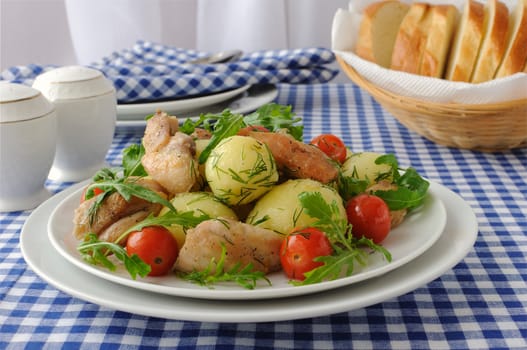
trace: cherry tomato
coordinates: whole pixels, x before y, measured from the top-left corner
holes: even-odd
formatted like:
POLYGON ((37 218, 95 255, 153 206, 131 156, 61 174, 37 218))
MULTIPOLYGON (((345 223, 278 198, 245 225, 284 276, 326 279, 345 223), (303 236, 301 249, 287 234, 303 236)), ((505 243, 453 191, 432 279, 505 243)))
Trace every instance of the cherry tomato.
POLYGON ((161 226, 150 226, 144 228, 140 231, 131 232, 127 239, 126 248, 128 255, 137 254, 143 261, 151 266, 151 270, 148 276, 159 276, 167 274, 172 268, 179 254, 179 248, 177 242, 172 235, 169 230, 161 226))
POLYGON ((315 145, 330 158, 342 164, 345 160, 347 155, 347 151, 346 147, 344 143, 340 138, 335 135, 331 134, 322 134, 312 139, 311 144, 315 145))
MULTIPOLYGON (((86 194, 89 186, 87 186, 82 193, 80 201, 80 203, 83 203, 86 199, 86 194)), ((97 187, 95 187, 93 191, 93 196, 96 196, 103 193, 104 191, 101 189, 97 187)))
POLYGON ((352 235, 358 238, 365 237, 373 240, 374 243, 378 244, 384 240, 389 233, 391 228, 391 221, 389 208, 385 202, 379 197, 368 194, 360 194, 350 199, 346 205, 346 209, 348 221, 352 226, 352 235))
POLYGON ((302 229, 296 229, 283 240, 280 251, 281 265, 287 277, 291 279, 301 280, 305 279, 305 273, 310 271, 322 265, 322 262, 313 261, 315 257, 331 255, 333 250, 329 241, 325 233, 315 228, 310 227, 302 229))

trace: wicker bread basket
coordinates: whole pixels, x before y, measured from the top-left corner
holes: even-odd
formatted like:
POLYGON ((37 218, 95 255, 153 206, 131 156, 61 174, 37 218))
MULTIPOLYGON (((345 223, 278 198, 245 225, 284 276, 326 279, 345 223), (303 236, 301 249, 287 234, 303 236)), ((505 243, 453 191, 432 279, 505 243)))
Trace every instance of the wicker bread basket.
POLYGON ((373 98, 407 128, 434 142, 446 146, 488 152, 497 152, 520 147, 527 146, 527 99, 518 100, 489 104, 474 104, 436 103, 398 95, 377 86, 361 76, 357 71, 337 55, 337 60, 342 69, 353 82, 371 94, 373 98))

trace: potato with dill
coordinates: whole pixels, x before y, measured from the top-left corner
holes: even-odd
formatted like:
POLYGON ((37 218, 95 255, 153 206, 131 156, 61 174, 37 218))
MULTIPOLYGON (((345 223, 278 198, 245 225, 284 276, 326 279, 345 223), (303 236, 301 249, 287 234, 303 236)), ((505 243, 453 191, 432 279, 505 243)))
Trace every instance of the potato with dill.
MULTIPOLYGON (((171 202, 175 209, 179 212, 194 212, 194 215, 199 215, 204 214, 212 218, 218 218, 220 217, 234 220, 238 220, 237 216, 233 210, 213 196, 210 192, 183 192, 175 195, 171 202)), ((178 243, 178 247, 182 247, 185 241, 186 235, 184 228, 181 225, 175 224, 168 227, 167 228, 172 234, 178 243)), ((170 208, 164 207, 159 214, 159 217, 169 212, 170 208)))
POLYGON ((205 173, 207 182, 215 196, 228 205, 242 205, 252 202, 270 190, 277 183, 279 176, 275 161, 268 147, 263 143, 251 137, 235 135, 222 140, 212 151, 205 164, 205 173))
POLYGON ((342 220, 346 220, 346 213, 342 199, 335 189, 316 181, 309 179, 296 179, 289 180, 275 187, 269 192, 256 202, 255 206, 249 214, 246 222, 258 226, 276 231, 286 235, 291 232, 293 228, 302 227, 308 227, 314 223, 316 219, 310 216, 305 212, 298 196, 304 192, 319 192, 324 200, 329 204, 335 202, 338 208, 337 216, 342 220))
POLYGON ((382 179, 386 179, 390 180, 391 170, 391 165, 383 163, 381 164, 376 164, 376 159, 383 155, 375 152, 360 152, 351 154, 342 165, 342 171, 343 175, 356 178, 362 180, 367 180, 370 186, 382 179))

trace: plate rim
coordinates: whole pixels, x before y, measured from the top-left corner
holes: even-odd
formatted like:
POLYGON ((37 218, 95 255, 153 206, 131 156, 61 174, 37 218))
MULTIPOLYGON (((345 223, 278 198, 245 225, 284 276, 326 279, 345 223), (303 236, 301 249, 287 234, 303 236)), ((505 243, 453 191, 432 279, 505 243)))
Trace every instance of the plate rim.
POLYGON ((209 106, 224 101, 241 94, 248 90, 253 85, 249 84, 240 87, 207 95, 193 97, 166 101, 157 101, 141 103, 117 104, 116 111, 116 121, 125 120, 142 120, 138 118, 133 118, 123 119, 123 117, 137 114, 143 117, 152 113, 157 109, 168 111, 166 112, 177 113, 187 112, 194 109, 209 106))
MULTIPOLYGON (((478 233, 478 224, 474 211, 462 197, 442 185, 438 185, 443 202, 448 202, 447 211, 447 225, 439 240, 429 250, 412 262, 380 277, 351 286, 336 289, 328 292, 297 297, 263 301, 211 301, 171 296, 136 290, 97 278, 73 266, 68 265, 74 279, 65 279, 63 269, 54 266, 57 262, 64 263, 65 259, 57 254, 46 258, 52 260, 43 263, 46 248, 53 249, 46 234, 37 234, 37 238, 32 238, 33 230, 43 230, 39 220, 46 219, 58 197, 54 196, 33 211, 20 232, 20 249, 27 264, 41 278, 57 289, 81 299, 101 306, 146 316, 178 320, 205 322, 235 322, 239 323, 284 321, 346 312, 376 304, 412 291, 421 286, 439 277, 462 260, 474 246, 478 233), (43 245, 36 244, 32 247, 30 243, 36 240, 43 245), (427 260, 434 258, 439 259, 439 263, 427 260), (100 282, 92 285, 88 282, 100 282), (143 303, 137 303, 138 298, 143 303)), ((58 194, 63 196, 76 187, 75 185, 58 194)))
MULTIPOLYGON (((259 91, 255 93, 252 92, 257 85, 253 85, 246 91, 232 98, 228 105, 226 104, 230 99, 206 106, 202 109, 195 110, 196 113, 205 113, 209 112, 211 108, 215 108, 219 106, 223 109, 228 108, 233 113, 238 114, 242 114, 254 111, 259 107, 274 100, 278 95, 278 87, 274 84, 265 84, 269 90, 259 91), (262 99, 262 101, 255 103, 248 102, 255 99, 262 99)), ((147 122, 143 119, 118 119, 116 122, 116 127, 145 127, 147 122)), ((177 116, 182 120, 188 119, 197 120, 197 117, 193 117, 185 116, 181 117, 177 116)), ((191 110, 192 111, 183 112, 183 114, 189 114, 195 111, 191 110)))

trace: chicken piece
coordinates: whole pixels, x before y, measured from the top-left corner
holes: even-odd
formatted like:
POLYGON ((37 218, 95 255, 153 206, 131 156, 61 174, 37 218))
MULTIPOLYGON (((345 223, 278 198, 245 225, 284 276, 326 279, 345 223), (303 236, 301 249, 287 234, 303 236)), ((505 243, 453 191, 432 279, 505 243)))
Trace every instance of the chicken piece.
MULTIPOLYGON (((371 193, 378 191, 396 190, 398 186, 386 180, 382 180, 367 188, 366 192, 371 193)), ((403 222, 405 218, 408 211, 407 209, 402 209, 398 210, 390 210, 391 226, 391 230, 397 226, 403 222)))
MULTIPOLYGON (((78 239, 82 239, 87 233, 91 232, 99 235, 112 224, 123 218, 131 215, 140 211, 157 214, 162 208, 161 204, 152 203, 140 198, 134 196, 127 202, 119 193, 115 192, 108 196, 96 212, 92 222, 90 225, 90 209, 97 197, 94 197, 81 203, 74 213, 74 227, 73 234, 78 239)), ((167 195, 159 184, 151 179, 145 178, 131 179, 137 184, 154 191, 162 197, 166 199, 167 195)))
POLYGON ((278 133, 260 132, 247 131, 245 136, 250 136, 266 144, 271 151, 279 169, 289 176, 296 178, 309 178, 326 184, 335 180, 338 175, 338 169, 334 162, 315 146, 306 144, 296 140, 291 136, 287 134, 278 133))
POLYGON ((226 249, 225 270, 229 270, 239 262, 243 268, 249 263, 253 264, 254 271, 260 271, 267 273, 280 270, 281 266, 279 252, 283 236, 273 231, 265 229, 230 219, 219 218, 205 221, 201 223, 193 229, 188 230, 185 242, 179 253, 179 256, 175 264, 175 269, 184 272, 201 271, 207 268, 212 258, 217 262, 220 258, 223 244, 226 249))
POLYGON ((194 139, 205 140, 211 139, 212 135, 208 130, 200 128, 195 128, 194 132, 191 135, 194 139))
POLYGON ((165 113, 158 111, 153 117, 148 120, 143 140, 143 144, 145 149, 145 153, 141 160, 142 164, 146 171, 152 178, 158 182, 172 195, 177 193, 186 192, 192 189, 199 177, 198 164, 195 160, 196 148, 192 137, 178 131, 178 121, 176 117, 169 116, 165 113))
MULTIPOLYGON (((150 213, 151 212, 142 210, 135 213, 120 219, 102 231, 98 237, 100 241, 114 242, 125 232, 129 229, 143 220, 147 218, 150 213)), ((127 237, 125 238, 117 242, 122 245, 126 245, 127 237)))

